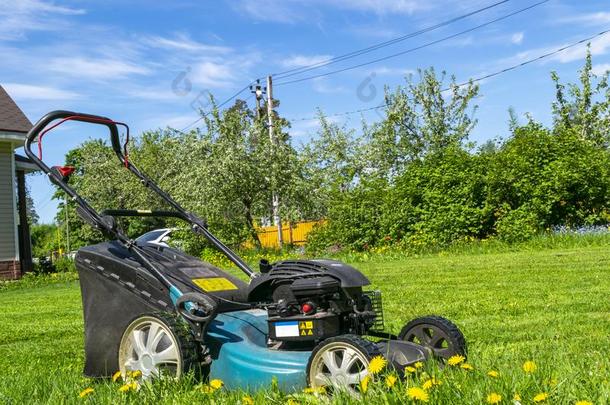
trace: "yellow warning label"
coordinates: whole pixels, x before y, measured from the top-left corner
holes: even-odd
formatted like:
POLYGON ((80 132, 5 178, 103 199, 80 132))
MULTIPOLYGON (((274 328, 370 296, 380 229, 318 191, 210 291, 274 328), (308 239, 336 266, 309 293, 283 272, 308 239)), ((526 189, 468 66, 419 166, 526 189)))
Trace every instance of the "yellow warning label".
POLYGON ((313 321, 300 321, 299 324, 300 336, 313 336, 313 321))
POLYGON ((213 278, 206 278, 192 279, 191 281, 196 285, 203 290, 207 292, 223 291, 228 290, 235 290, 239 288, 226 278, 220 277, 215 277, 213 278))

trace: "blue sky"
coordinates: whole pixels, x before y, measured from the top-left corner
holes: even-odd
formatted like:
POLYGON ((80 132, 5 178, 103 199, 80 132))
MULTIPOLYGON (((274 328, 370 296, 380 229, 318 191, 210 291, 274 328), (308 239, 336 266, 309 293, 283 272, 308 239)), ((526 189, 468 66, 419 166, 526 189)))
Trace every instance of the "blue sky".
MULTIPOLYGON (((33 122, 52 109, 65 109, 104 115, 130 124, 133 133, 168 126, 181 129, 198 118, 195 109, 209 91, 221 101, 260 76, 306 65, 400 36, 494 3, 494 0, 332 0, 136 1, 88 1, 0 0, 0 82, 33 122)), ((273 95, 281 100, 280 114, 288 118, 312 117, 318 107, 328 114, 371 107, 382 102, 383 85, 396 86, 404 81, 404 75, 429 66, 455 75, 459 82, 499 70, 610 28, 610 3, 602 0, 551 0, 524 13, 424 49, 350 71, 300 83, 275 87, 273 95)), ((584 45, 528 66, 481 82, 481 97, 477 98, 479 123, 471 138, 477 142, 507 134, 507 109, 512 106, 521 115, 527 112, 548 124, 554 89, 548 73, 555 69, 564 80, 575 81, 584 56, 584 45)), ((372 53, 308 73, 321 73, 395 53, 462 31, 532 4, 537 0, 511 0, 486 12, 372 53)), ((45 158, 56 165, 62 163, 65 152, 88 138, 101 135, 88 127, 73 127, 51 136, 45 144, 45 158)), ((54 220, 57 202, 51 199, 53 189, 43 175, 28 179, 37 210, 44 223, 54 220)), ((610 70, 610 33, 591 42, 596 72, 610 70)), ((296 144, 316 136, 316 120, 295 121, 291 133, 296 144)), ((359 128, 361 119, 372 121, 379 118, 376 111, 334 118, 338 122, 359 128)))

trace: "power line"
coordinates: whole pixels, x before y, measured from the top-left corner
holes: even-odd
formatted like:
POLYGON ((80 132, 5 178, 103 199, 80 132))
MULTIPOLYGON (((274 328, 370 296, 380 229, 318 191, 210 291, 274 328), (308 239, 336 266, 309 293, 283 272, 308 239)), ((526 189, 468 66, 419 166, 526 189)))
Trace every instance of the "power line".
MULTIPOLYGON (((511 66, 495 72, 491 73, 457 84, 456 87, 461 87, 471 83, 475 83, 519 68, 530 64, 549 57, 564 51, 568 49, 582 44, 604 35, 610 32, 610 29, 608 29, 573 43, 566 45, 555 50, 511 66)), ((326 115, 323 117, 331 117, 342 116, 365 112, 386 107, 389 107, 386 103, 376 106, 355 110, 326 115)), ((299 118, 287 119, 292 122, 316 120, 320 117, 308 117, 304 118, 299 118)), ((441 90, 443 92, 451 89, 453 87, 448 87, 441 90)))
POLYGON ((290 69, 282 72, 271 74, 275 79, 282 79, 296 75, 322 67, 359 56, 397 43, 420 35, 454 23, 485 11, 510 1, 511 0, 503 0, 487 6, 433 25, 404 35, 399 37, 364 48, 308 65, 290 69))
POLYGON ((324 73, 284 82, 276 83, 277 86, 296 83, 314 79, 351 70, 386 60, 428 47, 454 38, 459 36, 493 24, 529 10, 533 8, 548 2, 549 0, 543 0, 529 6, 492 20, 468 29, 419 46, 396 53, 372 60, 340 69, 324 73))
MULTIPOLYGON (((245 91, 249 89, 250 85, 254 84, 255 82, 256 81, 252 81, 240 90, 216 106, 216 108, 219 108, 225 105, 234 99, 238 96, 245 91)), ((209 112, 202 113, 202 115, 194 121, 182 129, 181 128, 180 132, 184 132, 202 120, 207 116, 211 114, 212 111, 207 111, 209 112)))

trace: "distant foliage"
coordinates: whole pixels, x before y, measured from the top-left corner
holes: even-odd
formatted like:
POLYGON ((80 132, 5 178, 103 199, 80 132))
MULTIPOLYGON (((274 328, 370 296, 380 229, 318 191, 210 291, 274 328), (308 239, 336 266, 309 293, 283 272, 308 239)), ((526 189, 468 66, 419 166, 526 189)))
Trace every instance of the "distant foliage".
MULTIPOLYGON (((472 83, 459 86, 454 78, 430 69, 408 78, 404 86, 385 90, 386 109, 381 120, 372 124, 363 123, 361 132, 338 125, 321 115, 318 135, 297 149, 288 135, 290 123, 275 114, 275 145, 269 139, 264 111, 259 116, 240 100, 228 109, 205 116, 203 128, 184 133, 169 129, 147 132, 130 144, 130 159, 188 209, 207 219, 210 229, 235 247, 249 241, 260 247, 255 227, 270 220, 272 215, 271 198, 273 189, 279 194, 283 220, 328 219, 311 234, 307 248, 314 254, 350 250, 377 250, 390 246, 409 250, 448 246, 478 240, 498 239, 503 243, 517 243, 559 228, 575 229, 606 225, 610 220, 610 158, 608 151, 610 128, 610 92, 607 74, 599 77, 593 73, 591 58, 588 54, 577 84, 563 84, 555 72, 551 76, 556 89, 552 126, 546 127, 526 114, 525 123, 510 109, 509 134, 503 139, 494 139, 478 146, 468 139, 476 123, 478 86, 472 83)), ((67 154, 66 161, 78 168, 70 181, 97 208, 167 209, 120 166, 106 142, 89 141, 67 154)), ((102 237, 78 220, 72 205, 68 209, 73 247, 100 241, 102 237)), ((133 237, 153 228, 184 226, 178 222, 154 219, 125 219, 120 224, 133 237)), ((182 246, 194 255, 207 255, 208 245, 184 231, 182 246)), ((63 225, 65 208, 61 202, 57 220, 63 225)))

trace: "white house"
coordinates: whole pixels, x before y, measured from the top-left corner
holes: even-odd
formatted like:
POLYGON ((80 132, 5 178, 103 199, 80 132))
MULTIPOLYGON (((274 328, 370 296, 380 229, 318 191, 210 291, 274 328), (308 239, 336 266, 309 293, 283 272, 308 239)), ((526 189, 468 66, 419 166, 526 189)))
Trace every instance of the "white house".
POLYGON ((19 278, 25 272, 31 270, 32 266, 29 225, 28 227, 25 188, 25 173, 37 169, 26 157, 15 155, 14 150, 22 146, 25 139, 25 135, 33 125, 27 118, 4 89, 0 85, 0 278, 19 278))

